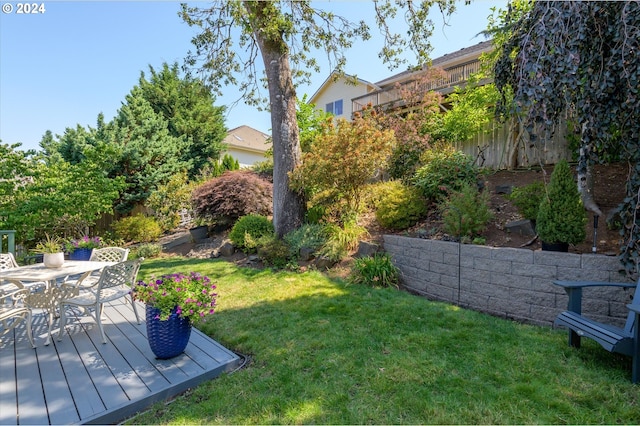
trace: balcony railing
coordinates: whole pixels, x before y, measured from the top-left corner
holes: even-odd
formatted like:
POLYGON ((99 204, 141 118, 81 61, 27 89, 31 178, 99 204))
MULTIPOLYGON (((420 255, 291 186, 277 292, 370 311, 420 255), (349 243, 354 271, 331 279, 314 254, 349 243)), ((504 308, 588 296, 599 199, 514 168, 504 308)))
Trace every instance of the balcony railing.
MULTIPOLYGON (((377 91, 352 99, 352 110, 354 113, 362 111, 366 106, 370 104, 374 107, 382 108, 400 105, 403 101, 402 92, 411 85, 416 85, 417 79, 413 79, 398 85, 377 91)), ((479 71, 481 64, 479 60, 475 60, 468 63, 453 67, 444 70, 446 76, 426 83, 421 83, 418 87, 420 92, 436 91, 445 92, 455 86, 467 81, 470 75, 479 71)), ((417 78, 421 74, 416 74, 417 78)))

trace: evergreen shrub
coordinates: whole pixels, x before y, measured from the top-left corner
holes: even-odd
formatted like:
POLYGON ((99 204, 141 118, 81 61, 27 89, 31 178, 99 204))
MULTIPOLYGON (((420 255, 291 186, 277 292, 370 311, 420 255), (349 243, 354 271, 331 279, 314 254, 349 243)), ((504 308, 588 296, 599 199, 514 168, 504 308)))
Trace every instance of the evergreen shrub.
POLYGON ((432 201, 440 201, 452 192, 460 191, 465 184, 476 185, 479 174, 479 169, 470 156, 450 146, 439 146, 439 147, 427 150, 423 155, 421 161, 424 165, 417 170, 414 179, 414 183, 421 192, 423 196, 432 201))
POLYGON ((521 187, 515 187, 508 197, 518 209, 524 218, 536 221, 538 215, 539 207, 545 192, 544 182, 538 181, 521 187))
POLYGON ((235 246, 241 250, 245 250, 249 252, 256 252, 258 245, 258 241, 263 237, 268 237, 274 235, 274 228, 272 222, 266 216, 251 214, 241 217, 234 225, 229 234, 229 238, 235 246))
POLYGON ((155 243, 146 243, 140 245, 132 250, 131 254, 129 256, 130 259, 136 259, 141 257, 146 259, 158 257, 162 251, 162 245, 155 243))
POLYGON ((171 177, 167 183, 158 186, 156 190, 151 193, 145 204, 152 209, 156 219, 164 231, 169 231, 179 227, 181 218, 180 213, 183 210, 191 211, 191 196, 194 185, 188 182, 188 176, 186 172, 182 172, 171 177))
POLYGON ((541 241, 548 243, 559 243, 578 244, 586 238, 586 225, 587 217, 572 173, 566 160, 562 160, 554 167, 546 193, 543 197, 540 205, 536 223, 536 230, 541 241))
POLYGON ((291 250, 288 244, 274 235, 269 236, 264 236, 258 240, 257 249, 258 255, 265 265, 277 269, 284 269, 289 265, 292 259, 291 254, 291 250))
POLYGON ((284 236, 284 240, 290 248, 295 257, 303 247, 315 251, 321 248, 328 241, 328 233, 325 225, 319 224, 303 224, 302 226, 288 233, 284 236))
POLYGON ((459 237, 472 237, 482 232, 492 217, 489 205, 489 193, 485 191, 480 192, 476 185, 465 184, 459 192, 454 192, 444 201, 440 205, 440 209, 442 213, 444 230, 449 234, 459 237))

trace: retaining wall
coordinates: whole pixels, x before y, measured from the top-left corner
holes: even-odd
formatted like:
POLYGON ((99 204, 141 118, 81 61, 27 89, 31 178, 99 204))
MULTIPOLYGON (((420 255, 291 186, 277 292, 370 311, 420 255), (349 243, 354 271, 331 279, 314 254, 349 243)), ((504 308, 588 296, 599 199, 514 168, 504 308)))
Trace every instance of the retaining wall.
MULTIPOLYGON (((568 298, 562 288, 554 285, 553 280, 586 280, 626 282, 630 280, 620 273, 621 265, 617 257, 594 254, 574 254, 514 248, 500 248, 390 235, 384 235, 384 248, 401 272, 403 284, 408 290, 434 300, 449 302, 463 307, 522 322, 551 327, 558 313, 566 309, 568 298)), ((633 289, 607 288, 585 288, 583 292, 582 313, 597 321, 623 326, 628 313, 626 306, 633 296, 633 289)))

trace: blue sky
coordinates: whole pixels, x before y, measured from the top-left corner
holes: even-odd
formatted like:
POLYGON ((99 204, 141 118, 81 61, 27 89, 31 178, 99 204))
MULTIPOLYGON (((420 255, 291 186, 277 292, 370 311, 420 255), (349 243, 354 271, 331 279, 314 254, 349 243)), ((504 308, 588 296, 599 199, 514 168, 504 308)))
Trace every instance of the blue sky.
MULTIPOLYGON (((0 0, 3 7, 0 17, 0 138, 4 144, 22 143, 22 149, 36 149, 46 129, 61 135, 67 127, 95 126, 97 115, 102 112, 108 122, 113 118, 127 95, 136 84, 142 71, 147 72, 149 64, 158 70, 164 62, 182 64, 187 52, 192 49, 191 40, 197 30, 189 27, 178 18, 179 2, 172 1, 35 1, 44 5, 45 11, 39 14, 17 14, 18 2, 0 0)), ((505 8, 506 0, 474 0, 470 6, 459 0, 457 11, 445 26, 438 12, 433 14, 436 29, 432 38, 434 58, 483 41, 477 34, 485 28, 491 7, 505 8)), ((382 42, 379 36, 358 44, 348 53, 346 72, 375 83, 401 70, 390 71, 377 57, 382 42)), ((225 123, 229 129, 245 124, 269 134, 270 115, 240 102, 228 111, 225 123)), ((364 19, 374 28, 373 7, 370 1, 319 1, 322 8, 331 8, 356 20, 364 19)), ((298 96, 313 94, 331 72, 326 63, 320 74, 314 76, 312 85, 298 88, 298 96)), ((238 89, 227 86, 223 96, 217 99, 216 105, 230 105, 238 99, 238 89)))

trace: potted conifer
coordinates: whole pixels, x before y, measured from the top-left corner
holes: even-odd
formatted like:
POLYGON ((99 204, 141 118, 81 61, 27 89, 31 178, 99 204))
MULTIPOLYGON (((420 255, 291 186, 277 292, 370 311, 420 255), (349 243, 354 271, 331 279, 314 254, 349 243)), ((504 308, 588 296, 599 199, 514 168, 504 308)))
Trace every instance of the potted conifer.
POLYGON ((536 222, 536 230, 541 241, 543 250, 568 251, 568 245, 581 243, 587 237, 585 228, 587 219, 576 183, 566 160, 561 160, 554 168, 546 192, 542 198, 536 222))

